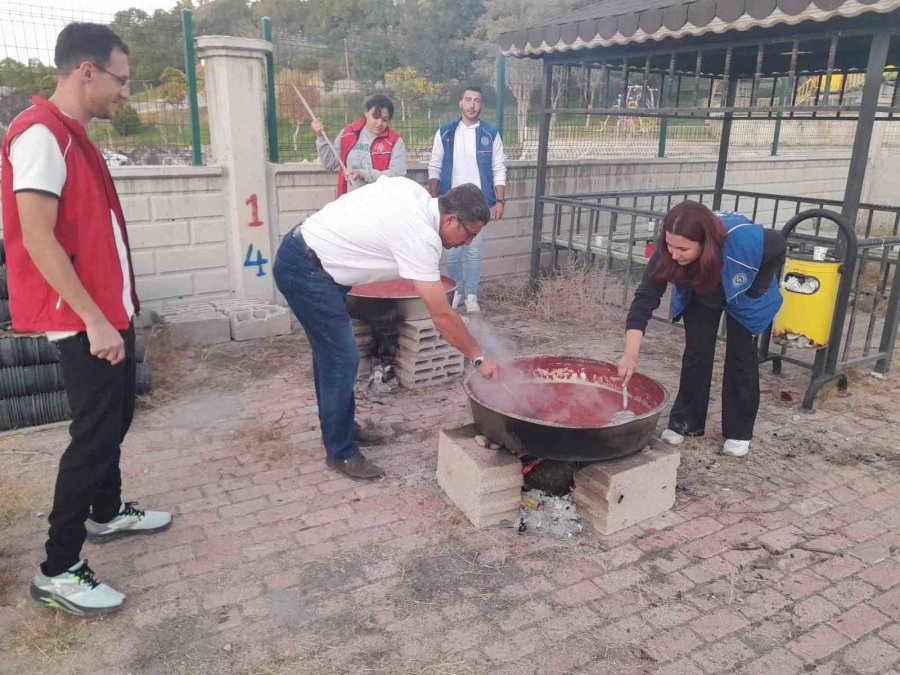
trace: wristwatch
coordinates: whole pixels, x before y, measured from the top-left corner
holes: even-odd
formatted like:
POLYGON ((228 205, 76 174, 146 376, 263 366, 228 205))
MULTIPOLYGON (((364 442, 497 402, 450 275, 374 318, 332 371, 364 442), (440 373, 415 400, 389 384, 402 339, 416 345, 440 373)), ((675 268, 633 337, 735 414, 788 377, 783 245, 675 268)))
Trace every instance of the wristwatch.
POLYGON ((484 355, 480 355, 471 360, 472 365, 477 369, 481 367, 484 363, 485 359, 484 355))
POLYGON ((495 199, 496 203, 504 204, 505 205, 506 200, 505 198, 503 199, 495 199))

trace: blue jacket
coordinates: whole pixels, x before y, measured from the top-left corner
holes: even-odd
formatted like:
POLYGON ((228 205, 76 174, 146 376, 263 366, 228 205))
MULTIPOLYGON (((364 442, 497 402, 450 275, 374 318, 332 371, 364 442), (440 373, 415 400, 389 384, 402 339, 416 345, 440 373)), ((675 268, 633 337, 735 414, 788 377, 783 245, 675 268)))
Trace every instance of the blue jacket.
MULTIPOLYGON (((495 127, 480 119, 480 123, 476 131, 477 163, 482 191, 490 207, 496 205, 496 197, 493 182, 493 145, 498 132, 495 127)), ((439 196, 443 196, 452 188, 453 144, 456 130, 461 118, 440 126, 440 135, 444 153, 438 192, 439 196)))
MULTIPOLYGON (((759 270, 763 257, 764 232, 763 227, 750 221, 746 216, 735 212, 716 212, 725 226, 726 234, 723 252, 722 285, 726 300, 725 311, 754 335, 759 335, 770 325, 782 303, 778 274, 773 277, 771 285, 763 295, 757 298, 748 297, 746 293, 752 285, 759 270)), ((671 316, 673 321, 679 320, 691 299, 691 292, 687 287, 675 286, 671 304, 671 316)))

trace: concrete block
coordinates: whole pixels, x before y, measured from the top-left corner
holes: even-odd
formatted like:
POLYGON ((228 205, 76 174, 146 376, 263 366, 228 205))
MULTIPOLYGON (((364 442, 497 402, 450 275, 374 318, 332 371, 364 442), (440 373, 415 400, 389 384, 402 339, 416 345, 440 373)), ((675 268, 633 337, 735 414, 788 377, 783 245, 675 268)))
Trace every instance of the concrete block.
POLYGON ((195 244, 202 243, 216 243, 225 241, 226 226, 223 220, 212 220, 210 221, 192 221, 189 225, 191 236, 191 242, 195 244))
POLYGON ((189 346, 213 344, 231 341, 231 329, 228 317, 221 314, 216 314, 197 315, 193 316, 181 314, 167 317, 163 323, 169 344, 173 348, 189 346))
POLYGON ((257 307, 257 306, 270 304, 266 300, 259 298, 238 299, 234 298, 228 298, 219 300, 212 300, 211 304, 216 310, 227 314, 229 311, 244 310, 257 307))
POLYGON ((187 197, 183 195, 171 196, 151 196, 150 202, 153 219, 157 221, 193 218, 206 218, 218 216, 222 216, 224 212, 224 199, 221 193, 204 194, 200 193, 187 197))
POLYGON ((190 274, 177 274, 179 275, 156 276, 142 276, 136 285, 141 301, 166 300, 176 300, 193 295, 193 282, 190 274))
POLYGON ((440 335, 431 319, 424 319, 415 321, 404 321, 400 328, 400 337, 410 343, 431 343, 441 341, 440 335))
POLYGON ((130 224, 142 221, 150 221, 150 215, 149 204, 146 197, 139 196, 133 197, 122 197, 121 204, 123 212, 126 222, 130 224))
POLYGON ((154 315, 155 320, 161 322, 165 322, 170 318, 185 315, 192 316, 212 314, 218 314, 215 308, 210 302, 197 302, 184 304, 173 305, 155 310, 154 315))
POLYGON ((463 356, 440 336, 431 319, 404 322, 401 326, 398 339, 399 345, 396 368, 398 378, 403 386, 409 388, 419 388, 439 384, 460 376, 464 371, 465 361, 463 356))
POLYGON ((133 271, 136 277, 153 275, 155 271, 154 255, 152 251, 134 251, 131 256, 133 271))
POLYGON ((187 223, 180 222, 176 223, 155 223, 128 227, 129 242, 133 250, 179 245, 188 245, 190 240, 189 232, 187 223))
POLYGON ((401 385, 410 389, 417 389, 442 384, 462 376, 465 364, 462 355, 457 353, 456 355, 448 355, 434 359, 427 363, 418 363, 410 366, 408 362, 398 361, 395 370, 401 385))
POLYGON ((593 524, 594 528, 602 534, 610 534, 672 509, 675 499, 676 472, 680 462, 680 454, 678 450, 654 440, 648 447, 636 454, 625 458, 592 463, 575 474, 575 486, 572 493, 580 515, 593 524))
POLYGON ((483 527, 507 520, 512 521, 518 516, 523 482, 521 462, 504 450, 496 451, 481 447, 473 438, 478 432, 473 424, 455 429, 442 430, 439 436, 437 482, 454 503, 476 527, 483 527))
POLYGON ((258 339, 271 336, 290 334, 290 312, 285 308, 272 305, 260 305, 249 309, 239 310, 231 310, 227 313, 230 321, 232 339, 239 341, 258 339))
POLYGON ((194 285, 195 293, 199 295, 206 295, 214 293, 226 293, 230 292, 231 286, 231 278, 227 269, 221 270, 212 270, 202 271, 194 273, 194 285))
POLYGON ((185 248, 161 251, 157 252, 157 268, 160 273, 224 267, 228 265, 226 249, 225 245, 199 245, 185 248))

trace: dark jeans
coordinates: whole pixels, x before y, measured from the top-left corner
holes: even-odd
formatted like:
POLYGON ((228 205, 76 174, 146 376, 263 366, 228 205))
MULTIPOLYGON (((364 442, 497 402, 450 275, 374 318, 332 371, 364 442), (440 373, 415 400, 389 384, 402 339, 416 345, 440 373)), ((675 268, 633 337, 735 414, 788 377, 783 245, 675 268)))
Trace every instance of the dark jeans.
POLYGON ((45 574, 54 577, 78 562, 86 536, 85 521, 89 517, 99 522, 108 522, 119 512, 121 501, 120 447, 131 424, 135 401, 135 336, 133 327, 121 332, 125 345, 126 358, 115 366, 92 355, 86 333, 81 333, 57 342, 68 400, 72 413, 70 429, 71 440, 60 461, 52 510, 49 517, 49 536, 45 547, 47 558, 42 567, 45 574))
MULTIPOLYGON (((685 436, 701 436, 705 430, 716 344, 716 338, 722 310, 709 307, 698 301, 689 304, 682 316, 685 327, 686 344, 682 362, 679 390, 670 415, 669 428, 685 436)), ((723 384, 722 430, 726 439, 751 440, 760 398, 757 348, 754 336, 742 325, 726 313, 726 354, 723 384)))
POLYGON ((275 282, 304 329, 312 349, 315 386, 322 437, 328 458, 340 460, 348 459, 359 452, 354 436, 355 401, 354 388, 359 366, 359 356, 357 344, 354 338, 345 300, 349 287, 340 285, 323 269, 314 252, 308 247, 299 234, 299 227, 284 237, 278 251, 273 269, 275 282))

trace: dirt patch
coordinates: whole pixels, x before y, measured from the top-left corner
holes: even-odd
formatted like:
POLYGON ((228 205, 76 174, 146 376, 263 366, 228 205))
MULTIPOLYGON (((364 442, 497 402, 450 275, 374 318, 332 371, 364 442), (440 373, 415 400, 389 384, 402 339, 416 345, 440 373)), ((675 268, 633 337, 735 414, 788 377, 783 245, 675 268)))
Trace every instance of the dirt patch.
POLYGON ((146 335, 147 353, 146 360, 154 366, 154 398, 168 399, 204 389, 217 392, 238 392, 253 384, 274 376, 312 378, 308 344, 304 335, 299 332, 284 336, 276 336, 250 342, 230 342, 176 350, 171 348, 159 331, 151 331, 146 335))

